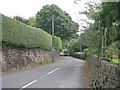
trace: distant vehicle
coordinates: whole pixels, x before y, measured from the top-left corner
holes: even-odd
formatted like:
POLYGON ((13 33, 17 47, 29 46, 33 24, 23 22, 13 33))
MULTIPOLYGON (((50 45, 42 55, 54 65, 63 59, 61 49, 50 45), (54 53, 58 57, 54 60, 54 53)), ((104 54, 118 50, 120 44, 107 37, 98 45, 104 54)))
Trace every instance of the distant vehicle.
POLYGON ((59 53, 61 54, 59 55, 64 56, 64 53, 62 52, 59 53))

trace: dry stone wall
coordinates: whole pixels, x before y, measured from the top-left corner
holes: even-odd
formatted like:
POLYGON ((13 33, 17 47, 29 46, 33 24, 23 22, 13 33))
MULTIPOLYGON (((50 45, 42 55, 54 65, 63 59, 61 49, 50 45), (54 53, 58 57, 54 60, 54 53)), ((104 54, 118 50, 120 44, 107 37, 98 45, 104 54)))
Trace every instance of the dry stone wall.
POLYGON ((118 65, 114 64, 111 62, 108 61, 110 60, 106 60, 102 58, 100 58, 96 56, 89 55, 88 57, 87 55, 87 59, 90 70, 90 79, 91 77, 90 83, 93 84, 94 89, 95 88, 99 88, 101 90, 103 88, 115 88, 113 89, 118 88, 120 89, 120 67, 118 65))
POLYGON ((49 60, 49 61, 52 60, 53 55, 55 59, 56 58, 59 57, 59 51, 55 51, 53 52, 45 50, 37 49, 33 49, 17 48, 3 46, 2 49, 2 72, 12 71, 15 70, 19 69, 32 67, 34 65, 40 64, 42 62, 46 60, 46 61, 49 60))

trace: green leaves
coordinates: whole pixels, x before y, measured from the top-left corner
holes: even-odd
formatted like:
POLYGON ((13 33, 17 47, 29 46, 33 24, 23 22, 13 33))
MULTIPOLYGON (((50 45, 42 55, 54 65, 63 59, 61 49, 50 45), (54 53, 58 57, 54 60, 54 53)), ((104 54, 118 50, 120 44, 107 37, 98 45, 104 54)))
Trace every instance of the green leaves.
MULTIPOLYGON (((3 16, 3 22, 2 24, 3 28, 2 33, 3 39, 2 37, 3 44, 11 46, 20 47, 33 48, 37 48, 46 49, 50 50, 52 46, 52 36, 46 32, 41 29, 35 28, 24 24, 16 20, 9 18, 5 16, 3 16)), ((55 41, 57 45, 55 46, 59 49, 60 48, 61 50, 61 46, 58 46, 62 44, 61 40, 60 42, 61 39, 57 37, 55 37, 59 39, 60 40, 55 40, 55 41)))
POLYGON ((36 18, 36 26, 39 28, 41 28, 50 34, 51 34, 51 25, 52 15, 53 15, 55 19, 54 18, 55 30, 55 35, 61 37, 61 39, 68 39, 69 41, 70 37, 74 37, 72 38, 76 37, 76 34, 78 30, 79 24, 73 21, 72 20, 72 19, 69 14, 62 10, 57 6, 53 4, 51 5, 47 5, 45 6, 37 13, 36 18))
POLYGON ((54 45, 56 49, 62 50, 62 41, 60 37, 56 37, 55 35, 54 39, 55 41, 54 45))
POLYGON ((113 24, 117 21, 120 21, 120 2, 103 2, 98 4, 93 3, 89 3, 87 4, 88 6, 86 11, 82 12, 80 12, 80 14, 84 14, 90 19, 94 21, 93 23, 89 24, 90 25, 86 28, 85 29, 83 34, 81 34, 80 38, 80 42, 81 42, 86 45, 90 48, 96 50, 100 55, 100 53, 102 49, 102 41, 103 41, 103 46, 107 51, 107 47, 112 43, 118 40, 119 40, 120 32, 119 32, 120 30, 118 28, 119 26, 113 24), (102 36, 103 36, 103 40, 102 40, 102 36))

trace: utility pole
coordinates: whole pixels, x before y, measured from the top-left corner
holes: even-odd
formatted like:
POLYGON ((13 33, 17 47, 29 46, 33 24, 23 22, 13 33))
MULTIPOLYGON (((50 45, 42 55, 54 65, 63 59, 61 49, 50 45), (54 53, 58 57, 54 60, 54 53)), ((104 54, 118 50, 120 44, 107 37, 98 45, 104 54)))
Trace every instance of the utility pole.
POLYGON ((52 14, 52 62, 54 62, 54 16, 52 14))
MULTIPOLYGON (((80 42, 80 40, 79 40, 79 44, 80 44, 80 58, 82 57, 82 41, 80 42)), ((82 34, 82 30, 80 30, 79 39, 80 39, 80 35, 82 34)), ((81 40, 82 40, 82 39, 81 40)))

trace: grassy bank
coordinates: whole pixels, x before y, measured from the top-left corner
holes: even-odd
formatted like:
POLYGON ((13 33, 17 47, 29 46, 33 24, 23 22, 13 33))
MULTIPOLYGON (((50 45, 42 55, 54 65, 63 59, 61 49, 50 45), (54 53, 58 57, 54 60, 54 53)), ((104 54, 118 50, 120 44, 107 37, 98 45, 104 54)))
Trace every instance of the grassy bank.
MULTIPOLYGON (((41 65, 50 64, 52 63, 52 60, 45 60, 42 62, 40 62, 41 65)), ((62 58, 58 57, 54 59, 54 62, 57 62, 61 60, 61 59, 62 58)))

